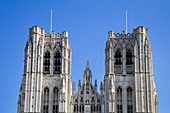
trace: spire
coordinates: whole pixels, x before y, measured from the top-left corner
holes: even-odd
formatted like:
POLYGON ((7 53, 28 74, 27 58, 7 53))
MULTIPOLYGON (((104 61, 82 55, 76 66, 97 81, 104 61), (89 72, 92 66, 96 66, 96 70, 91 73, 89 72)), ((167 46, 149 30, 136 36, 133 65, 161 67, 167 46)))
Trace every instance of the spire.
POLYGON ((95 82, 94 86, 97 91, 97 80, 95 80, 95 82))
POLYGON ((50 33, 52 33, 52 10, 51 8, 50 19, 50 33))
POLYGON ((87 60, 86 67, 86 69, 90 69, 89 60, 87 60))
POLYGON ((88 83, 91 84, 92 84, 92 74, 90 69, 89 60, 87 60, 85 72, 84 70, 84 84, 88 83))
POLYGON ((81 81, 79 79, 78 86, 78 90, 80 90, 81 86, 81 81))
POLYGON ((100 90, 103 90, 103 85, 101 81, 100 86, 100 90))

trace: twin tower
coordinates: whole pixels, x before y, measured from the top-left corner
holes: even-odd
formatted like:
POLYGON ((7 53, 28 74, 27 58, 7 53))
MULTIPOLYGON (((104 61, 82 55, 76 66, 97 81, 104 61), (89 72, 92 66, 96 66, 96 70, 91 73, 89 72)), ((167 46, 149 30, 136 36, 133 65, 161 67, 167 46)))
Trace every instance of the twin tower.
POLYGON ((108 31, 108 39, 106 44, 105 53, 105 73, 103 82, 100 83, 100 93, 98 93, 97 88, 97 79, 93 85, 92 82, 92 75, 90 67, 88 60, 86 66, 84 73, 84 80, 82 84, 79 80, 78 85, 78 92, 75 92, 75 86, 72 82, 71 75, 72 51, 68 39, 68 32, 65 31, 60 34, 55 32, 49 33, 45 33, 44 29, 37 26, 33 26, 29 31, 29 38, 26 44, 25 51, 24 68, 24 72, 19 94, 18 103, 18 109, 17 113, 158 113, 158 104, 157 93, 154 78, 152 63, 152 51, 148 36, 148 29, 142 26, 135 28, 131 34, 123 32, 121 33, 115 33, 112 31, 108 31))

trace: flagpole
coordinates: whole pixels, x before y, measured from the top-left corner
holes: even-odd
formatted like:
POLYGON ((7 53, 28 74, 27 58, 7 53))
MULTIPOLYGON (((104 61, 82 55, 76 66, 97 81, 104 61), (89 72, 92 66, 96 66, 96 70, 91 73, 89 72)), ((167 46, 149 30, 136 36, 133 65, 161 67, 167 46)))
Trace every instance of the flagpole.
POLYGON ((52 10, 51 8, 50 19, 50 33, 52 33, 52 10))
POLYGON ((127 9, 125 10, 126 16, 126 35, 128 31, 128 16, 127 18, 128 14, 127 9))

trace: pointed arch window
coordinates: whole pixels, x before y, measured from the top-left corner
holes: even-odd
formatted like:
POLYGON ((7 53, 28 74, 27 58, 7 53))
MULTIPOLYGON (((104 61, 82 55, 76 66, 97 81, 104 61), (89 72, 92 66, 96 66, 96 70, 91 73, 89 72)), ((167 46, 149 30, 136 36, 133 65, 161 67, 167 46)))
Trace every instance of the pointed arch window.
POLYGON ((95 105, 93 105, 95 104, 91 105, 91 113, 95 113, 95 105))
POLYGON ((122 59, 122 56, 120 50, 117 50, 115 54, 115 64, 122 64, 121 57, 122 59))
POLYGON ((47 88, 44 88, 44 97, 43 101, 44 99, 43 103, 44 101, 43 108, 43 113, 50 113, 48 112, 49 108, 49 88, 45 87, 47 88))
POLYGON ((99 111, 99 105, 96 106, 96 111, 99 111))
POLYGON ((83 97, 81 97, 80 102, 84 102, 83 97))
POLYGON ((123 113, 122 100, 122 89, 123 88, 119 87, 117 89, 117 113, 123 113))
POLYGON ((61 74, 61 55, 59 51, 56 51, 54 58, 54 73, 57 74, 61 74))
POLYGON ((99 113, 101 112, 101 105, 98 104, 96 107, 96 111, 99 113))
POLYGON ((79 108, 80 113, 84 113, 84 105, 80 105, 79 108))
POLYGON ((74 113, 78 113, 78 105, 76 105, 78 104, 74 105, 74 113))
POLYGON ((58 105, 59 97, 59 92, 58 88, 55 87, 53 91, 53 113, 58 113, 59 111, 59 103, 58 105))
POLYGON ((81 105, 80 112, 84 113, 82 112, 84 112, 84 105, 81 105))
POLYGON ((127 90, 127 113, 133 113, 133 106, 132 93, 132 88, 128 87, 127 90))
POLYGON ((127 50, 126 55, 126 64, 130 64, 129 65, 133 64, 132 57, 132 52, 129 50, 127 50))
POLYGON ((99 112, 101 112, 101 105, 99 105, 99 112))
POLYGON ((44 66, 44 72, 49 73, 50 71, 50 56, 51 58, 50 53, 48 50, 46 53, 45 51, 44 60, 43 66, 44 64, 43 68, 44 66))

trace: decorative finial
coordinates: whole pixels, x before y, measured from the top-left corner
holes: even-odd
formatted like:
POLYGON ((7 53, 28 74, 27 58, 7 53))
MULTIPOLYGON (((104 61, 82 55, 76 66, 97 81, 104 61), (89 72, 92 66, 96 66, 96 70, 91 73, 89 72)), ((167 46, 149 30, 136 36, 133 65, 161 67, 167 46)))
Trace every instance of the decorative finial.
POLYGON ((95 80, 95 87, 97 87, 97 80, 95 80))
POLYGON ((78 85, 81 86, 81 81, 79 79, 78 85))
POLYGON ((100 86, 100 90, 103 90, 103 83, 101 81, 100 86))
POLYGON ((86 68, 90 68, 89 61, 90 60, 87 60, 86 67, 86 68))
POLYGON ((52 33, 52 10, 51 8, 50 19, 50 33, 52 33))

